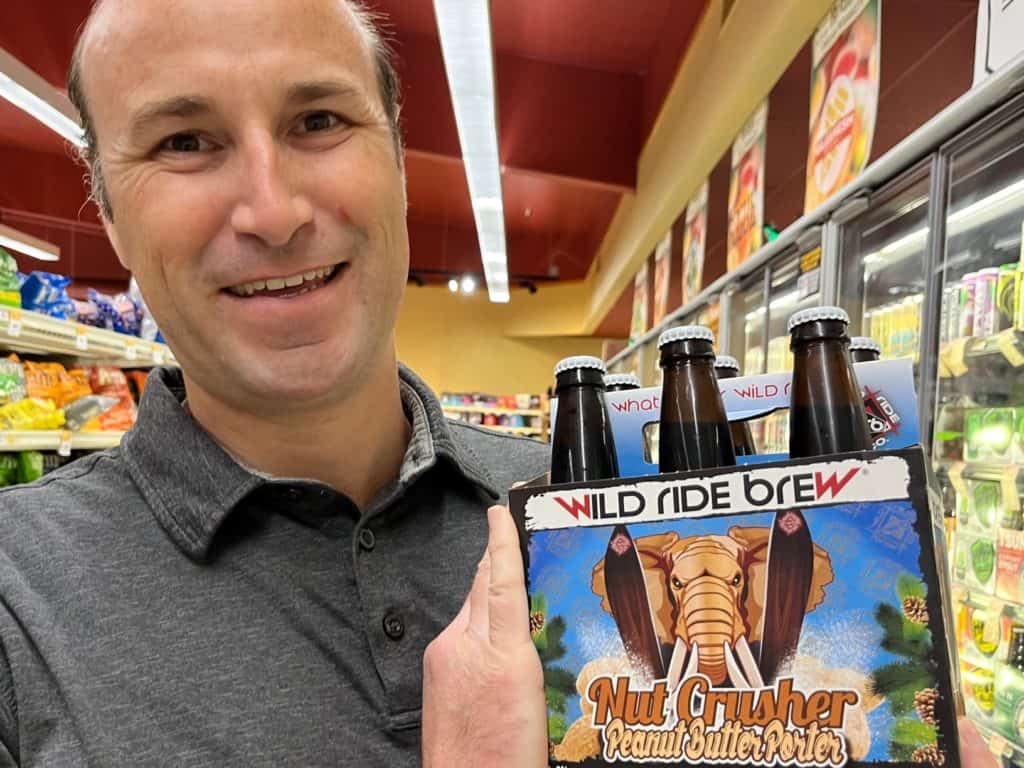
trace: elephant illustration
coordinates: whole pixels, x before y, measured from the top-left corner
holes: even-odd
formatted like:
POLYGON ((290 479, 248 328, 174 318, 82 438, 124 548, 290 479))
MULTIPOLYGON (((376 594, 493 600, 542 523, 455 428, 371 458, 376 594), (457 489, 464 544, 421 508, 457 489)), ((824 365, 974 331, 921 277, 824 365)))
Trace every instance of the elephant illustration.
MULTIPOLYGON (((769 528, 733 526, 726 535, 701 535, 682 538, 674 532, 642 537, 634 540, 641 564, 655 630, 663 651, 671 654, 668 677, 672 684, 699 671, 718 686, 730 679, 735 687, 756 687, 763 684, 749 645, 760 643, 768 568, 769 528)), ((810 612, 823 602, 825 586, 835 579, 830 557, 821 547, 815 545, 811 587, 805 611, 810 612)), ((602 608, 612 615, 605 579, 605 557, 593 567, 591 589, 601 600, 602 608)))

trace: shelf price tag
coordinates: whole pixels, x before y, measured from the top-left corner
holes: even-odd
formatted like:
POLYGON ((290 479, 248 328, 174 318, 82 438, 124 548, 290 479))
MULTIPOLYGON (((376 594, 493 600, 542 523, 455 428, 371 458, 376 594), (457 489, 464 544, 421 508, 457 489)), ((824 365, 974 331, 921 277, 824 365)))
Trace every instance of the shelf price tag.
POLYGON ((134 361, 138 359, 138 349, 134 341, 125 341, 125 356, 127 360, 134 361))
POLYGON ((1008 465, 1003 471, 1001 477, 1001 494, 1002 504, 1005 509, 1010 512, 1018 512, 1021 508, 1021 503, 1017 488, 1017 479, 1019 472, 1019 467, 1016 465, 1008 465))
POLYGON ((8 447, 13 447, 16 445, 17 441, 16 437, 12 434, 3 434, 3 444, 8 447))
POLYGON ((19 309, 12 309, 9 314, 8 327, 7 331, 9 336, 16 338, 20 336, 22 331, 22 311, 19 309))
POLYGON ((165 364, 166 360, 166 356, 162 347, 158 344, 154 344, 152 347, 152 359, 155 365, 160 366, 165 364))
POLYGON ((72 432, 69 430, 61 430, 59 444, 57 450, 58 455, 65 457, 70 457, 72 445, 72 432))
POLYGON ((997 344, 999 350, 1010 364, 1016 367, 1024 366, 1024 356, 1018 343, 1016 330, 1012 329, 1008 329, 999 334, 997 344))
POLYGON ((88 351, 89 341, 86 327, 78 323, 75 328, 75 332, 76 336, 75 341, 75 346, 78 351, 88 351))

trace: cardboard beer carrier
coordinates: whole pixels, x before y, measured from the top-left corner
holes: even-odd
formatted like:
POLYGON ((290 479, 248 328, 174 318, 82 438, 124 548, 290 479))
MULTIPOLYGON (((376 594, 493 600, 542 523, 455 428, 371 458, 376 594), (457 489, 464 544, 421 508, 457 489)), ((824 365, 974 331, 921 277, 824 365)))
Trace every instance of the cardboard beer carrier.
MULTIPOLYGON (((740 466, 659 476, 652 438, 659 419, 660 388, 611 393, 606 396, 622 478, 555 486, 533 485, 510 491, 510 504, 520 530, 531 611, 531 632, 544 666, 551 766, 898 766, 941 765, 958 768, 956 690, 944 610, 945 553, 940 520, 933 519, 918 432, 911 362, 897 360, 857 364, 876 451, 788 461, 785 455, 739 457, 740 466), (766 613, 767 595, 787 582, 787 563, 770 560, 772 536, 790 536, 806 524, 815 546, 807 604, 766 613), (799 626, 797 651, 773 659, 774 638, 791 633, 799 626)), ((729 420, 757 419, 789 406, 789 373, 720 380, 729 420)))

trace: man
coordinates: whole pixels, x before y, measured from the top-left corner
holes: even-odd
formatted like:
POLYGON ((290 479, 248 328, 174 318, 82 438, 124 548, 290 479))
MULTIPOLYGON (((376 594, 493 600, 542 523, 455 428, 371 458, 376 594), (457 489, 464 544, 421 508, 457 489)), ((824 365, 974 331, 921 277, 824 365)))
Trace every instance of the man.
POLYGON ((421 707, 423 765, 537 768, 546 763, 546 716, 540 663, 530 641, 519 545, 506 509, 490 506, 512 482, 539 474, 548 461, 543 446, 445 423, 431 393, 395 360, 393 329, 409 260, 394 78, 369 20, 343 0, 103 0, 84 27, 69 80, 69 92, 84 117, 94 189, 111 242, 139 284, 183 369, 150 378, 137 426, 119 449, 82 460, 32 486, 0 491, 0 766, 407 766, 419 763, 421 707))
POLYGON ((426 700, 422 757, 425 765, 542 765, 546 760, 543 681, 530 639, 518 544, 506 509, 489 509, 513 482, 542 472, 548 460, 542 445, 448 423, 424 383, 396 364, 393 329, 409 266, 405 194, 393 74, 368 18, 344 0, 103 0, 83 28, 68 86, 84 120, 95 195, 116 254, 134 274, 182 369, 151 377, 136 426, 119 449, 80 460, 36 485, 0 492, 0 766, 413 766, 421 761, 421 701, 426 700))

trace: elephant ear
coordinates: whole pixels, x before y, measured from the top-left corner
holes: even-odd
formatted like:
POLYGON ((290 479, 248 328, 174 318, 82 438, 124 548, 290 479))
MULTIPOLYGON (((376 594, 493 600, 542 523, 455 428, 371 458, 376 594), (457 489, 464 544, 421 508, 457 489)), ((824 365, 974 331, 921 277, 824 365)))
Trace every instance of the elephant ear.
MULTIPOLYGON (((672 553, 679 550, 680 537, 674 531, 663 534, 641 537, 634 540, 643 569, 644 577, 653 617, 653 621, 660 643, 671 644, 675 643, 674 626, 674 607, 669 595, 668 580, 672 563, 672 553)), ((591 589, 601 600, 601 609, 611 614, 605 581, 605 564, 603 556, 594 567, 592 572, 591 589)))
MULTIPOLYGON (((745 568, 747 582, 744 606, 749 630, 747 637, 749 642, 760 641, 767 580, 767 559, 771 529, 767 527, 736 527, 729 529, 728 535, 742 547, 741 560, 745 568)), ((810 612, 824 601, 825 587, 834 580, 834 573, 828 553, 819 546, 815 544, 813 571, 806 612, 810 612)))

